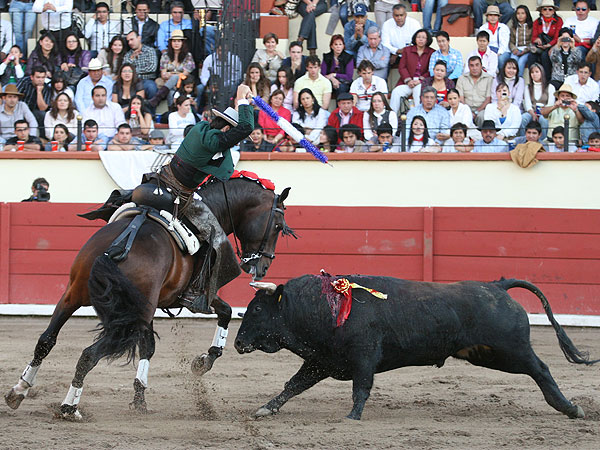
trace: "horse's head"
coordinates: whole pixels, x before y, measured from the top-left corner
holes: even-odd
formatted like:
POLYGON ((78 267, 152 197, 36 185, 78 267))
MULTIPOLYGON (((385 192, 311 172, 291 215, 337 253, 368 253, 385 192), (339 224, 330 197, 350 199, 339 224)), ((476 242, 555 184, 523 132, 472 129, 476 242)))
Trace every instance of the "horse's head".
POLYGON ((260 280, 265 276, 275 256, 275 248, 279 234, 296 236, 293 230, 286 225, 284 214, 285 210, 284 201, 287 197, 291 188, 287 187, 278 195, 271 191, 264 191, 265 199, 247 213, 239 229, 236 230, 242 246, 241 268, 246 272, 252 275, 254 280, 260 280))

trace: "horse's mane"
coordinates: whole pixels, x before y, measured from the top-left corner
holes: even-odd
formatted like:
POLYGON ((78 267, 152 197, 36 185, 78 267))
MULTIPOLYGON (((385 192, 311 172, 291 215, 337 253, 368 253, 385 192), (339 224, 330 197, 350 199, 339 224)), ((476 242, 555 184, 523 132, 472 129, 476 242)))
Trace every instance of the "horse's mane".
POLYGON ((266 200, 265 196, 272 202, 274 192, 264 188, 255 181, 243 178, 231 179, 224 183, 217 180, 208 183, 202 186, 198 191, 204 202, 211 210, 221 224, 228 222, 229 220, 227 209, 227 203, 232 210, 232 215, 235 216, 236 211, 233 211, 235 205, 243 205, 247 208, 257 206, 266 200), (225 199, 225 190, 227 194, 227 199, 225 199))

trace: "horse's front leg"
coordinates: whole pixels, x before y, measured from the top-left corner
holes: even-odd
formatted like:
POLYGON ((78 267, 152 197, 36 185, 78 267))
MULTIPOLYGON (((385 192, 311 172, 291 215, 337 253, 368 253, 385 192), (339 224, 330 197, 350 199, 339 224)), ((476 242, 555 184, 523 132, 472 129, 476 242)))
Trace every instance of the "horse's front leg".
POLYGON ((219 297, 216 298, 211 305, 214 309, 218 317, 218 324, 213 339, 212 344, 208 351, 208 354, 203 354, 195 358, 192 362, 191 368, 193 373, 200 376, 207 372, 212 368, 214 361, 222 355, 223 349, 225 347, 228 334, 228 326, 231 319, 232 311, 231 307, 219 297))
POLYGON ((138 367, 136 377, 133 384, 134 386, 134 399, 130 404, 130 408, 134 409, 141 413, 147 413, 147 406, 145 400, 145 390, 148 386, 148 380, 149 362, 155 351, 155 337, 153 327, 153 322, 151 322, 149 327, 144 334, 138 346, 140 359, 138 363, 138 367))

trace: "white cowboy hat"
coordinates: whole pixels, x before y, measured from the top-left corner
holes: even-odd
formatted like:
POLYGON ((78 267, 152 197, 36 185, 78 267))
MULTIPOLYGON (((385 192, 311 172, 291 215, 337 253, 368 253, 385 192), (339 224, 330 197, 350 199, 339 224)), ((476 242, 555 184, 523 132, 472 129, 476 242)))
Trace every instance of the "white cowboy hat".
POLYGON ((100 70, 105 68, 109 66, 106 65, 103 65, 99 59, 98 58, 94 58, 90 60, 89 65, 87 68, 89 70, 100 70))
POLYGON ((541 12, 542 8, 547 7, 551 7, 556 11, 557 9, 555 5, 553 0, 543 0, 539 6, 536 9, 541 12))
POLYGON ((234 108, 230 107, 229 107, 223 112, 221 112, 216 109, 212 109, 212 112, 215 116, 220 117, 224 119, 234 127, 238 125, 239 117, 238 113, 234 108))

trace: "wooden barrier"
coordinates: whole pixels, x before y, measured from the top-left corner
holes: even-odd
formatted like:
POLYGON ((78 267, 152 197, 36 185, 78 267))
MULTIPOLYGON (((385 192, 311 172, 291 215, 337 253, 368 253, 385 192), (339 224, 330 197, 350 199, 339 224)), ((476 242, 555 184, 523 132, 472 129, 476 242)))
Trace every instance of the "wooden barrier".
MULTIPOLYGON (((266 280, 281 283, 305 273, 318 273, 321 268, 333 274, 363 273, 385 275, 414 280, 449 282, 465 279, 488 280, 513 277, 526 279, 538 285, 548 297, 556 314, 600 315, 600 280, 597 274, 600 270, 600 211, 533 208, 435 208, 290 206, 285 219, 298 233, 299 239, 279 239, 276 256, 266 280)), ((56 304, 66 287, 70 266, 80 247, 103 224, 78 218, 75 214, 89 210, 95 205, 81 204, 1 203, 0 208, 0 303, 25 304, 56 304)), ((249 276, 245 274, 221 290, 222 296, 233 306, 245 306, 253 296, 253 290, 248 286, 249 276)), ((532 293, 516 289, 510 293, 531 313, 543 312, 539 301, 532 293)))

